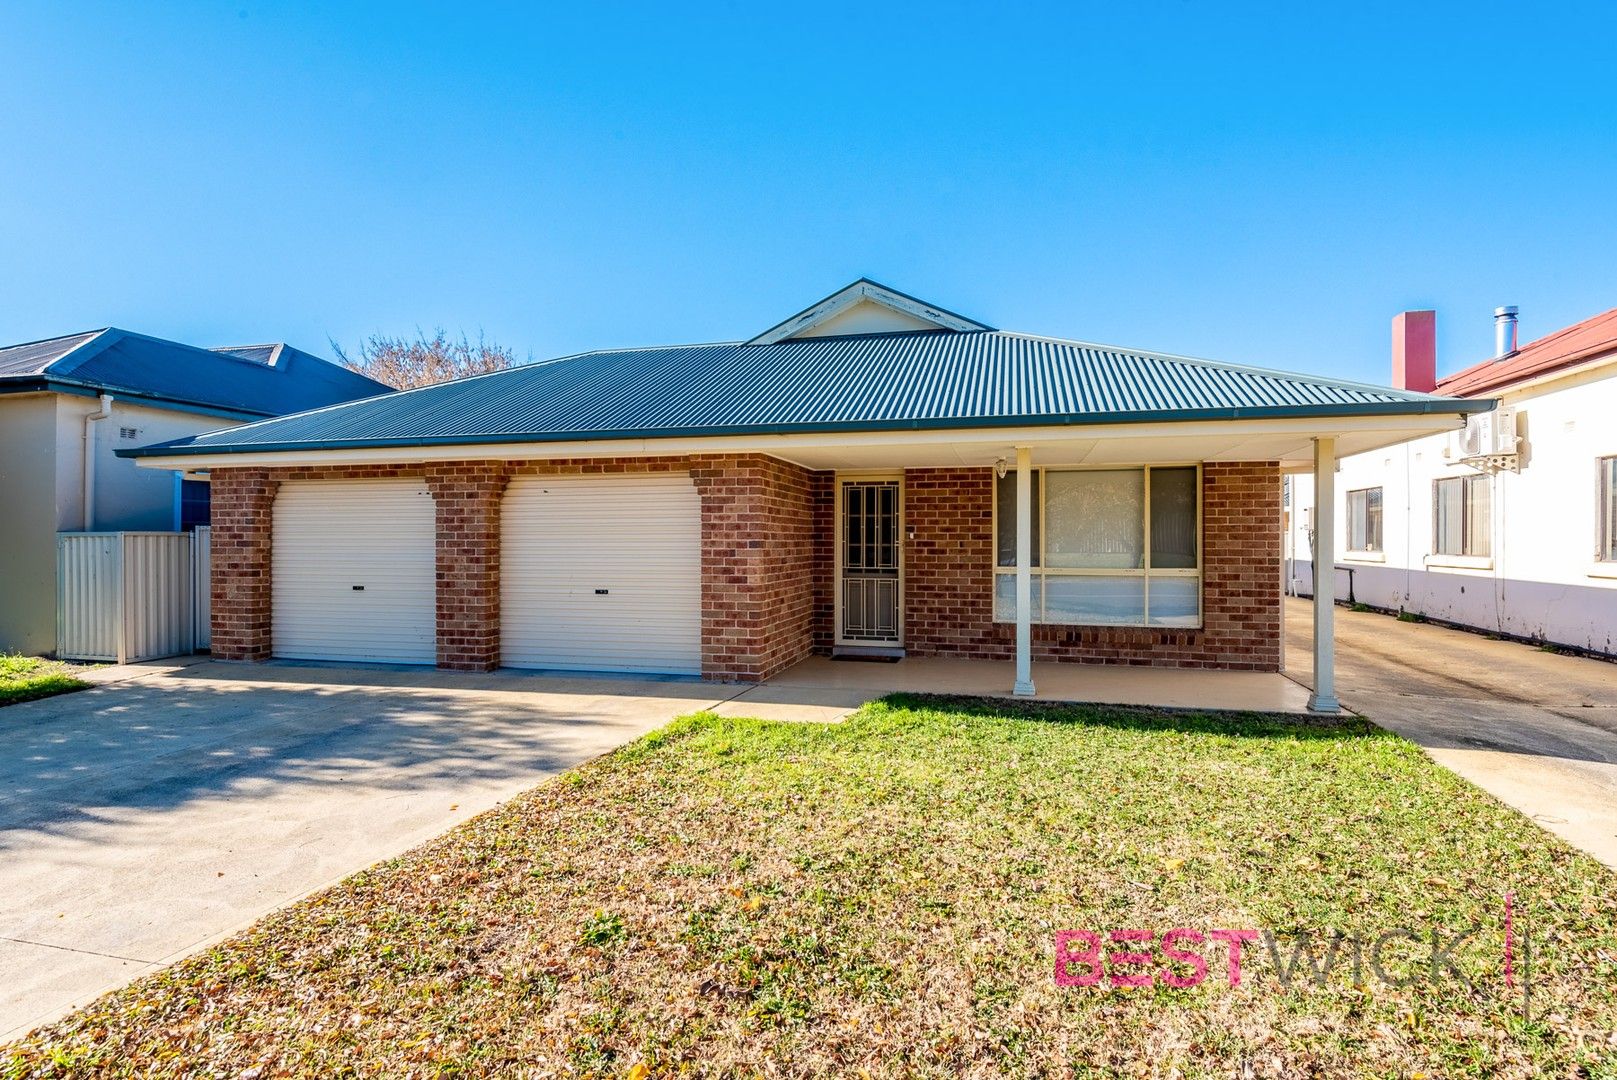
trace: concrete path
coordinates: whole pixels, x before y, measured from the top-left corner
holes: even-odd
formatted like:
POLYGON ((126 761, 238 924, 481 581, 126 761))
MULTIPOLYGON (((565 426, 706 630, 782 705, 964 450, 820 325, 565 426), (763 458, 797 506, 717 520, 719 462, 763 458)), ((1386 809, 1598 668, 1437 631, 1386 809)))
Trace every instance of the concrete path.
MULTIPOLYGON (((1617 869, 1617 664, 1541 651, 1535 647, 1426 624, 1400 622, 1390 616, 1337 609, 1337 685, 1343 702, 1383 726, 1420 744, 1432 757, 1572 843, 1617 869)), ((1287 599, 1287 674, 1312 685, 1311 602, 1287 599)))
POLYGON ((0 709, 0 1042, 198 948, 320 887, 417 844, 566 768, 601 754, 681 714, 718 706, 734 714, 772 713, 781 718, 837 719, 860 702, 776 701, 768 691, 679 681, 635 681, 513 674, 455 675, 435 671, 162 663, 101 670, 95 690, 0 709))

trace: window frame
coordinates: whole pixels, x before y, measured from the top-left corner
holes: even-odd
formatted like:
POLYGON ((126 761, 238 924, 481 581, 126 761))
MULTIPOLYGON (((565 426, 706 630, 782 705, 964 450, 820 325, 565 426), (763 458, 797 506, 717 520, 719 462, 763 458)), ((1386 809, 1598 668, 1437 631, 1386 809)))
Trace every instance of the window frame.
POLYGON ((1617 567, 1617 455, 1603 455, 1596 459, 1597 468, 1596 485, 1597 500, 1596 515, 1596 562, 1603 568, 1617 567))
POLYGON ((1384 485, 1373 485, 1349 490, 1345 494, 1344 511, 1344 524, 1345 530, 1343 551, 1345 555, 1384 555, 1384 526, 1385 498, 1384 485), (1365 495, 1365 526, 1366 546, 1355 547, 1352 542, 1354 532, 1353 511, 1353 499, 1355 495, 1365 495), (1380 501, 1377 511, 1375 546, 1369 546, 1369 495, 1372 491, 1380 494, 1380 501))
MULTIPOLYGON (((1494 506, 1493 475, 1488 473, 1473 473, 1461 475, 1435 478, 1432 482, 1431 555, 1434 559, 1460 559, 1491 563, 1493 556, 1492 551, 1494 506), (1462 523, 1466 522, 1470 519, 1471 485, 1479 483, 1486 485, 1488 492, 1487 551, 1480 553, 1470 550, 1447 552, 1440 550, 1439 528, 1440 492, 1442 483, 1458 482, 1462 485, 1461 514, 1462 523)), ((1472 547, 1465 527, 1463 523, 1461 548, 1472 547)))
MULTIPOLYGON (((1203 462, 1195 461, 1155 463, 1150 465, 1122 464, 1070 466, 1034 466, 1040 498, 1037 535, 1033 539, 1037 564, 1029 568, 1034 579, 1058 577, 1140 578, 1143 584, 1142 614, 1138 622, 1045 622, 1046 592, 1042 579, 1035 586, 1034 610, 1030 621, 1035 625, 1166 630, 1204 629, 1205 623, 1205 551, 1203 462), (1142 471, 1143 499, 1142 567, 1138 568, 1069 568, 1048 566, 1045 538, 1047 528, 1049 488, 1047 474, 1057 472, 1120 472, 1142 471), (1194 568, 1151 568, 1151 492, 1150 473, 1152 469, 1190 469, 1194 470, 1196 561, 1194 568), (1196 618, 1194 624, 1150 624, 1150 582, 1152 578, 1196 578, 1196 618)), ((997 486, 1000 478, 995 474, 990 485, 991 521, 989 560, 991 575, 990 601, 995 625, 1010 625, 1015 619, 1001 619, 998 614, 997 589, 1000 575, 1015 576, 1016 566, 999 566, 999 500, 997 486)), ((1014 481, 1014 467, 1006 475, 1014 481)))
POLYGON ((175 473, 173 516, 175 532, 190 532, 197 528, 211 525, 211 483, 207 480, 202 480, 186 476, 179 472, 175 473), (185 511, 185 492, 187 483, 204 485, 208 493, 208 520, 187 523, 185 511))

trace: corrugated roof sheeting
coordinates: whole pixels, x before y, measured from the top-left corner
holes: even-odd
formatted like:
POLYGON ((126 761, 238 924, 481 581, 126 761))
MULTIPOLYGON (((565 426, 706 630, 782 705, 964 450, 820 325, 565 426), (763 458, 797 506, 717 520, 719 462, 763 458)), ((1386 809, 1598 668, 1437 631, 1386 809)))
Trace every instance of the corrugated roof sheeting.
POLYGON ((770 345, 719 344, 590 353, 205 435, 179 444, 200 449, 319 445, 348 446, 528 437, 538 439, 864 427, 924 427, 1151 418, 1172 419, 1187 413, 1282 410, 1424 412, 1449 403, 1404 391, 994 331, 917 333, 798 339, 770 345))

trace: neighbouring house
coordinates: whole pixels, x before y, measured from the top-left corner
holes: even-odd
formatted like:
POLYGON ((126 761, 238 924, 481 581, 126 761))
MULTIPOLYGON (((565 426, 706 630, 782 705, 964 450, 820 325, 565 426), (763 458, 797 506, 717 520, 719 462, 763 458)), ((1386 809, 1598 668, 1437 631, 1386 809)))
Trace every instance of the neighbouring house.
MULTIPOLYGON (((1394 385, 1467 399, 1494 398, 1500 402, 1496 413, 1475 417, 1467 428, 1343 458, 1337 479, 1336 518, 1341 553, 1334 576, 1335 597, 1497 633, 1617 655, 1617 420, 1617 308, 1517 347, 1517 309, 1496 311, 1496 356, 1441 379, 1435 377, 1435 312, 1407 311, 1393 319, 1394 385)), ((1291 515, 1288 544, 1297 555, 1292 577, 1299 592, 1311 595, 1315 589, 1308 534, 1316 526, 1305 509, 1291 515)), ((1313 501, 1311 480, 1299 476, 1293 490, 1304 508, 1313 501)))
POLYGON ((111 328, 0 348, 0 559, 0 651, 47 653, 57 646, 56 534, 63 531, 178 530, 209 522, 208 484, 177 474, 143 470, 115 454, 116 449, 183 437, 235 424, 376 395, 392 388, 283 344, 209 350, 111 328))
MULTIPOLYGON (((430 664, 463 671, 504 667, 665 673, 759 681, 814 653, 1014 659, 1016 692, 1031 693, 1031 659, 1269 671, 1281 667, 1281 469, 1452 429, 1488 404, 1000 330, 863 279, 749 339, 725 343, 593 352, 127 452, 149 468, 207 470, 214 489, 213 652, 247 662, 275 657, 430 664)), ((1333 707, 1327 662, 1320 707, 1333 707)))

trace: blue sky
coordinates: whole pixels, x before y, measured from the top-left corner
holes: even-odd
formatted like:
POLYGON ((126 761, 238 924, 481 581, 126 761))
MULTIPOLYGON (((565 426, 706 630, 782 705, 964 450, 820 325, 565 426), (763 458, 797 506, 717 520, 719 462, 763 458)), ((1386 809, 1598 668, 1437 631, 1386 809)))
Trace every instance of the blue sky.
POLYGON ((1493 305, 1520 304, 1524 341, 1617 304, 1617 87, 1609 64, 1617 20, 1612 6, 1310 5, 836 5, 552 5, 39 4, 14 0, 0 8, 0 341, 19 341, 109 324, 202 344, 287 340, 316 352, 374 331, 480 330, 523 355, 746 337, 862 274, 1003 327, 1385 382, 1390 316, 1408 306, 1439 309, 1439 368, 1450 371, 1489 354, 1493 305))

